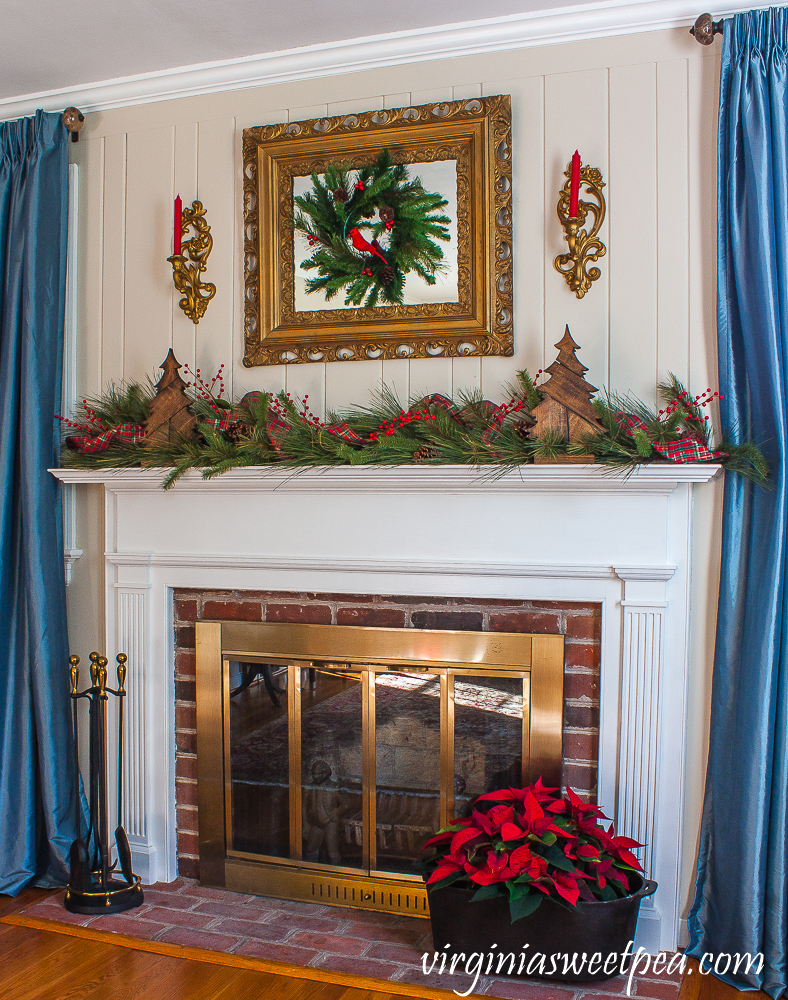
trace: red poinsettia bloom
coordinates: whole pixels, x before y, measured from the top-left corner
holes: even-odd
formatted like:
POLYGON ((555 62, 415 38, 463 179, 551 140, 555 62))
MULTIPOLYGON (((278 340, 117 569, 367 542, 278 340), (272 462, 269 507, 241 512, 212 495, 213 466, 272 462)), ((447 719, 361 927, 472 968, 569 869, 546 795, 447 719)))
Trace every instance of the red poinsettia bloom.
POLYGON ((551 879, 559 896, 569 902, 572 906, 576 906, 580 894, 577 883, 577 877, 569 873, 561 872, 555 872, 551 875, 551 879))
POLYGON ((494 886, 509 897, 513 915, 533 910, 533 906, 521 907, 522 896, 550 897, 576 907, 580 900, 612 899, 630 894, 629 873, 643 871, 632 850, 642 845, 630 838, 616 836, 612 824, 606 829, 600 821, 607 818, 596 805, 584 802, 569 788, 565 797, 557 789, 543 786, 541 779, 528 787, 501 789, 478 797, 470 817, 460 818, 426 842, 425 849, 431 848, 435 856, 422 864, 428 886, 440 883, 474 886, 488 895, 494 886))
POLYGON ((528 831, 523 829, 517 824, 511 821, 508 821, 503 823, 500 829, 501 838, 505 841, 509 841, 521 839, 528 835, 528 831))
POLYGON ((506 802, 522 802, 529 793, 535 796, 539 802, 554 800, 554 793, 560 789, 544 787, 540 776, 535 783, 524 788, 508 788, 486 793, 478 797, 477 802, 487 801, 506 802))
POLYGON ((478 870, 472 863, 465 863, 465 869, 471 880, 480 885, 488 885, 499 882, 504 882, 515 875, 509 864, 509 857, 507 853, 497 854, 493 850, 487 853, 486 865, 478 870))
POLYGON ((465 845, 479 838, 484 836, 485 830, 474 826, 469 826, 453 835, 450 847, 450 853, 453 854, 465 845))
POLYGON ((427 885, 441 880, 459 871, 464 869, 466 860, 464 855, 456 854, 451 854, 442 858, 440 863, 427 881, 427 885))
POLYGON ((524 845, 511 852, 509 864, 513 871, 520 875, 528 875, 531 879, 535 880, 546 877, 547 873, 547 861, 542 857, 533 853, 527 845, 524 845))

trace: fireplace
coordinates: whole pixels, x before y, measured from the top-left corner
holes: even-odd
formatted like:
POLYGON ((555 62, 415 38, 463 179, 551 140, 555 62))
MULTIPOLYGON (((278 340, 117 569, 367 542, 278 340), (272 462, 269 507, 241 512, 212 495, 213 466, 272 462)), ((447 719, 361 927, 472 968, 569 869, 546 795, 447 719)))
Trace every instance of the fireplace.
POLYGON ((200 867, 202 882, 241 891, 427 916, 426 893, 412 866, 425 839, 456 814, 465 814, 478 794, 543 778, 546 784, 561 784, 564 640, 560 635, 270 623, 200 622, 196 625, 197 731, 200 867))
POLYGON ((680 863, 693 849, 693 834, 684 831, 684 761, 690 630, 714 610, 690 601, 690 567, 693 490, 720 473, 717 465, 647 465, 624 477, 597 466, 534 466, 488 475, 467 467, 337 468, 323 470, 239 469, 206 483, 196 471, 183 477, 172 491, 161 491, 161 470, 52 470, 62 482, 102 488, 105 514, 104 599, 104 647, 110 657, 123 650, 129 657, 124 821, 136 870, 146 883, 176 878, 180 843, 198 853, 197 834, 179 833, 180 813, 196 812, 196 802, 178 806, 175 790, 193 780, 175 767, 197 762, 176 757, 176 737, 193 738, 194 708, 176 701, 176 688, 195 683, 175 673, 179 667, 172 641, 175 591, 420 595, 436 599, 583 603, 601 608, 597 798, 620 832, 646 843, 642 862, 660 890, 641 906, 637 944, 654 951, 675 949, 686 890, 680 882, 680 863))

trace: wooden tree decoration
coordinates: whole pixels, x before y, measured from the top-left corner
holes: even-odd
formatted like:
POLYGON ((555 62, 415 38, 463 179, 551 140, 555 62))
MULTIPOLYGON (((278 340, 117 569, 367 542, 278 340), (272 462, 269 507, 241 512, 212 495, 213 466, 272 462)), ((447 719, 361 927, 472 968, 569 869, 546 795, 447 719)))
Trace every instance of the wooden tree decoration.
MULTIPOLYGON (((579 346, 574 341, 567 326, 562 340, 555 345, 559 352, 557 360, 545 371, 551 376, 547 382, 539 386, 539 390, 545 397, 531 412, 537 422, 530 432, 533 436, 542 439, 556 437, 569 443, 579 443, 583 438, 601 433, 603 428, 590 401, 591 396, 598 390, 584 379, 584 374, 588 369, 575 357, 579 346)), ((567 462, 593 462, 593 456, 576 455, 562 455, 554 461, 567 462)))
POLYGON ((156 395, 150 405, 150 415, 146 423, 145 448, 160 447, 177 440, 193 440, 197 435, 197 420, 191 409, 191 402, 185 392, 187 386, 178 373, 181 366, 170 349, 165 360, 160 366, 165 373, 156 386, 156 395))

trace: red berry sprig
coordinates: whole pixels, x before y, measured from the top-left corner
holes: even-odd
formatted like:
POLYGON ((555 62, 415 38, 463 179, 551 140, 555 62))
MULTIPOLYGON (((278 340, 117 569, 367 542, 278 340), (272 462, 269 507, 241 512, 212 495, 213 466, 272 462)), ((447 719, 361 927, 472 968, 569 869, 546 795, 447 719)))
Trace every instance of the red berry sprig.
MULTIPOLYGON (((707 388, 704 392, 693 399, 686 390, 680 394, 678 398, 663 409, 659 409, 659 416, 667 418, 683 407, 688 411, 684 415, 686 419, 700 422, 693 410, 698 407, 705 407, 713 402, 714 398, 724 399, 723 395, 717 391, 712 392, 711 388, 707 388)), ((708 415, 703 418, 704 423, 710 419, 708 415)))
MULTIPOLYGON (((309 397, 307 393, 300 402, 301 409, 297 413, 299 421, 306 426, 315 429, 326 429, 333 432, 319 417, 312 412, 307 401, 309 397)), ((292 411, 276 396, 271 395, 268 408, 285 423, 290 423, 292 416, 292 411)), ((288 402, 294 406, 297 405, 290 393, 286 391, 285 395, 288 402)))
POLYGON ((500 426, 503 426, 506 418, 510 413, 516 413, 526 408, 526 404, 524 400, 519 400, 513 397, 508 402, 497 405, 491 419, 500 426))
POLYGON ((95 433, 96 429, 92 424, 81 424, 74 421, 59 414, 55 414, 55 418, 67 426, 76 430, 85 431, 91 433, 95 433))
POLYGON ((184 365, 184 372, 193 376, 195 382, 189 381, 185 385, 193 387, 198 398, 206 400, 213 411, 220 416, 225 415, 215 401, 221 398, 226 390, 222 372, 225 367, 223 363, 210 383, 206 383, 201 375, 201 369, 197 368, 196 372, 192 372, 188 365, 184 365), (219 387, 218 393, 214 392, 217 382, 219 387))
MULTIPOLYGON (((311 427, 319 429, 325 429, 326 425, 317 415, 313 413, 307 401, 309 397, 307 393, 303 398, 301 405, 302 409, 298 416, 302 422, 311 427)), ((333 432, 329 426, 328 430, 333 432)))
POLYGON ((398 416, 392 419, 379 424, 378 431, 374 431, 370 433, 368 440, 373 441, 377 441, 381 435, 386 436, 393 436, 397 430, 404 426, 413 422, 422 421, 437 420, 436 416, 429 413, 425 408, 424 410, 411 410, 407 411, 401 410, 398 416))

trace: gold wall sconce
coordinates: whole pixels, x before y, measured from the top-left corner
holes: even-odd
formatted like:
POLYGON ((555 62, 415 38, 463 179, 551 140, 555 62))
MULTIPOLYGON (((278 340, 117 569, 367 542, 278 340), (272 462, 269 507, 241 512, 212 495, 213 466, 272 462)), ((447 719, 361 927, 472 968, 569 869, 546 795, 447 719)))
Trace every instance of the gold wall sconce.
POLYGON ((207 259, 211 252, 213 244, 210 228, 205 218, 206 211, 199 200, 193 201, 191 208, 183 208, 179 195, 175 200, 173 255, 167 259, 172 264, 174 285, 183 295, 178 304, 188 318, 196 325, 205 313, 208 303, 216 294, 216 285, 201 282, 201 275, 207 270, 207 259), (182 238, 191 226, 196 235, 184 242, 182 238))
POLYGON ((601 274, 600 268, 587 266, 606 254, 606 246, 597 238, 606 213, 606 204, 602 189, 604 185, 600 169, 588 166, 581 166, 577 150, 565 173, 567 180, 560 193, 557 208, 558 218, 565 232, 565 238, 568 244, 568 252, 555 257, 554 266, 565 278, 570 289, 578 298, 582 298, 601 274), (586 196, 592 197, 593 201, 581 200, 579 196, 584 186, 586 196), (588 228, 583 228, 590 215, 592 221, 588 228))

